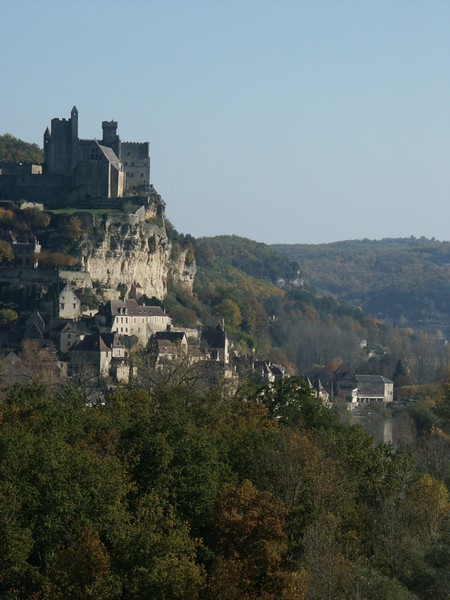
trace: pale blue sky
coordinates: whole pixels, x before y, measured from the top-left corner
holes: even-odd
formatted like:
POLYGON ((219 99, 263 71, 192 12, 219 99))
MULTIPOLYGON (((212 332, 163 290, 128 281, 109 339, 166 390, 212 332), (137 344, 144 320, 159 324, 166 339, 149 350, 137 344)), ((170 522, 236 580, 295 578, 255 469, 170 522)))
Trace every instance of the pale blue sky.
POLYGON ((316 243, 348 239, 423 236, 450 240, 450 2, 446 0, 270 0, 173 1, 167 0, 14 1, 0 1, 0 38, 1 58, 0 131, 42 145, 42 134, 52 117, 69 117, 73 104, 78 106, 81 138, 101 137, 101 120, 117 120, 122 141, 151 141, 152 181, 167 203, 167 216, 179 231, 197 236, 235 234, 268 243, 316 243))

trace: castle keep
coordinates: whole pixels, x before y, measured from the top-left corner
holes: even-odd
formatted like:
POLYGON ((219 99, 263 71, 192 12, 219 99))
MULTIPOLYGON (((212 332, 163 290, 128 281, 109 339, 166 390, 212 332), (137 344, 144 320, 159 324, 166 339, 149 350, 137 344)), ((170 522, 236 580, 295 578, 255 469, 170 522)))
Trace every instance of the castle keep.
POLYGON ((92 202, 138 195, 147 195, 150 184, 150 166, 149 143, 121 142, 117 132, 117 121, 102 121, 102 140, 93 139, 85 140, 78 138, 78 110, 74 105, 69 119, 52 118, 50 131, 48 126, 44 134, 44 167, 33 165, 0 165, 0 199, 25 199, 37 202, 42 202, 49 206, 64 204, 85 205, 92 202))

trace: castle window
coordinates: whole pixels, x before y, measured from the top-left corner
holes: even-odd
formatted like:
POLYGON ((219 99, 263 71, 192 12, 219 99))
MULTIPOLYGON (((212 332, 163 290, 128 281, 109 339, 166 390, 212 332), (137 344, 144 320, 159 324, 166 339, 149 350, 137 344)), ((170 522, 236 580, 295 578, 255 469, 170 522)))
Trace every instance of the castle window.
POLYGON ((144 177, 144 173, 141 172, 140 175, 141 179, 142 178, 144 177))

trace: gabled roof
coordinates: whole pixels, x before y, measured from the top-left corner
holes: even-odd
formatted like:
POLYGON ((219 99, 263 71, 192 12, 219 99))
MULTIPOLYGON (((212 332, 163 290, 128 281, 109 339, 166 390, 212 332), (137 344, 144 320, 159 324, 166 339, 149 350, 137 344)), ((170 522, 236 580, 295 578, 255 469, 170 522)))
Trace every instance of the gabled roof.
POLYGON ((150 306, 140 305, 133 299, 128 299, 124 300, 109 300, 102 308, 103 313, 109 314, 113 317, 121 315, 132 316, 144 316, 148 317, 157 316, 164 316, 169 318, 160 306, 150 306))
POLYGON ((381 375, 356 375, 356 379, 359 384, 359 382, 364 383, 385 383, 387 384, 394 383, 393 381, 388 379, 381 375))
POLYGON ((63 288, 60 293, 59 296, 66 292, 72 292, 79 300, 80 298, 81 291, 77 289, 76 289, 70 284, 68 282, 63 288))
POLYGON ((156 340, 164 340, 168 341, 172 343, 181 342, 186 338, 185 332, 167 331, 163 331, 161 332, 156 332, 153 334, 156 340))
POLYGON ((65 321, 59 322, 51 328, 52 333, 70 333, 87 334, 89 333, 88 329, 83 321, 75 321, 77 322, 63 320, 65 321))
POLYGON ((27 339, 41 339, 44 337, 44 333, 41 327, 36 323, 33 323, 26 326, 25 331, 24 338, 27 339))
POLYGON ((120 341, 116 333, 97 333, 88 335, 71 349, 71 351, 107 352, 112 350, 114 348, 124 348, 123 344, 120 341))
POLYGON ((105 342, 102 338, 101 334, 96 333, 88 335, 81 341, 71 348, 70 352, 108 352, 112 350, 105 342))
POLYGON ((100 143, 96 142, 99 148, 103 154, 110 164, 111 164, 117 169, 121 171, 123 170, 123 166, 121 162, 115 153, 112 149, 106 146, 101 145, 100 143))
POLYGON ((226 334, 224 330, 219 328, 220 329, 207 330, 203 330, 201 336, 201 340, 205 343, 211 348, 224 348, 226 343, 226 334))

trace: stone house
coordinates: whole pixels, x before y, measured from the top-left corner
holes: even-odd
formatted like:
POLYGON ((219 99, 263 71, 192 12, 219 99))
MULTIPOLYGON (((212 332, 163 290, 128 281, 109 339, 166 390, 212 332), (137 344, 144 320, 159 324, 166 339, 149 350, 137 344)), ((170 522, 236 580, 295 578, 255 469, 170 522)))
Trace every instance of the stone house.
POLYGON ((41 251, 41 246, 36 237, 33 237, 30 241, 25 234, 15 235, 11 233, 12 241, 12 246, 14 254, 14 261, 16 266, 33 269, 37 269, 38 265, 38 257, 41 251))
POLYGON ((142 345, 146 345, 150 338, 154 333, 167 330, 171 323, 171 318, 158 306, 150 306, 140 305, 133 299, 128 299, 124 300, 111 300, 101 306, 98 314, 95 320, 102 326, 110 328, 111 332, 115 332, 124 335, 137 337, 139 341, 142 345))
POLYGON ((81 322, 62 322, 53 327, 51 334, 52 338, 56 343, 57 348, 59 349, 60 353, 65 354, 76 344, 85 338, 89 333, 84 323, 80 321, 81 322))
POLYGON ((181 331, 160 331, 153 334, 149 341, 149 349, 153 364, 160 364, 165 361, 171 361, 187 351, 188 343, 186 333, 181 331))
POLYGON ((351 403, 352 407, 367 405, 373 403, 381 403, 386 404, 393 401, 394 389, 394 382, 380 375, 356 375, 356 387, 352 391, 351 403))
POLYGON ((70 284, 66 284, 59 295, 59 311, 58 313, 60 318, 76 320, 80 318, 82 313, 81 306, 81 300, 79 295, 75 289, 70 284))
POLYGON ((220 319, 215 326, 205 326, 202 330, 200 343, 203 350, 207 353, 209 360, 220 362, 224 365, 228 365, 230 360, 230 354, 229 343, 225 328, 223 319, 220 319))
POLYGON ((86 367, 92 369, 96 377, 103 378, 108 378, 111 373, 111 368, 117 365, 117 359, 124 361, 126 357, 126 350, 124 346, 120 341, 118 335, 114 333, 97 333, 87 335, 79 342, 72 347, 69 352, 71 363, 75 371, 86 367))

